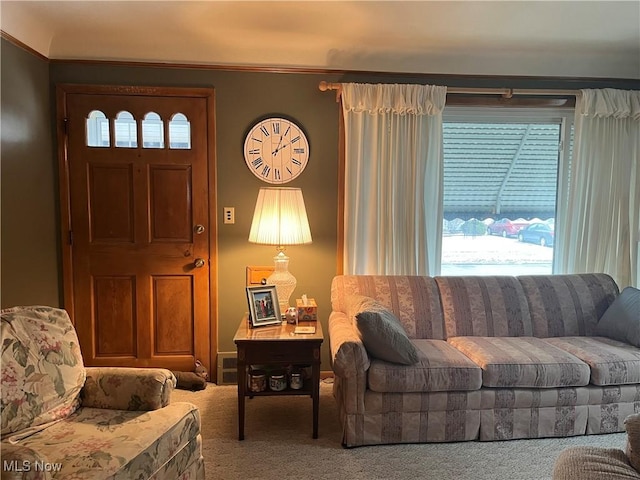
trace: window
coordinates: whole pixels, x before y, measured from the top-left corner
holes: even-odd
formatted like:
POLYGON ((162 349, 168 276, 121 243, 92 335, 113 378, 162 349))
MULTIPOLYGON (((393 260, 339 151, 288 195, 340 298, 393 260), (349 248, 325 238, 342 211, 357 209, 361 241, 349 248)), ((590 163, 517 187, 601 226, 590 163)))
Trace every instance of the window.
POLYGON ((137 124, 132 114, 126 111, 122 111, 117 116, 115 122, 115 141, 116 147, 135 148, 137 147, 137 124))
POLYGON ((164 148, 164 124, 160 116, 154 112, 150 112, 146 114, 142 123, 143 148, 164 148))
POLYGON ((86 121, 86 138, 87 146, 94 147, 110 147, 109 128, 109 122, 104 113, 98 110, 93 110, 89 115, 86 121))
POLYGON ((565 155, 563 138, 567 138, 573 111, 551 111, 547 109, 515 109, 463 108, 449 107, 445 110, 443 130, 444 158, 443 231, 441 265, 441 275, 473 275, 496 274, 501 275, 548 274, 552 272, 556 200, 558 193, 558 173, 565 155))
POLYGON ((169 128, 170 149, 190 149, 191 147, 190 123, 185 115, 181 113, 177 113, 172 117, 169 128))

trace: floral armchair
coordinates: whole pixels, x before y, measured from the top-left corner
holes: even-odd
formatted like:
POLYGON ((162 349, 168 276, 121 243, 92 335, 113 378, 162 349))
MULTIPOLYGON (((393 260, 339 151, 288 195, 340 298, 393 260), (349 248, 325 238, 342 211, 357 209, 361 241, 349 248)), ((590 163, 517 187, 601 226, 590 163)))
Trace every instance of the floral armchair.
POLYGON ((204 479, 204 465, 201 453, 200 419, 197 407, 188 403, 170 403, 170 396, 176 381, 170 370, 108 367, 100 368, 84 367, 76 333, 66 311, 50 307, 32 306, 1 310, 2 349, 1 354, 1 391, 2 479, 133 479, 204 479))

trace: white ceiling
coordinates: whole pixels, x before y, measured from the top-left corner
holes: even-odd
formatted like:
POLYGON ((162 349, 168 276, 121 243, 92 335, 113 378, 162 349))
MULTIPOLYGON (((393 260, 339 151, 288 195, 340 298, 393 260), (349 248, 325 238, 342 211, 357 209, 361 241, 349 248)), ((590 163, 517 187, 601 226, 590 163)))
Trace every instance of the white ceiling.
POLYGON ((77 59, 160 62, 191 64, 457 74, 632 78, 640 79, 640 0, 622 1, 354 1, 260 1, 2 1, 0 5, 1 30, 51 59, 77 59))

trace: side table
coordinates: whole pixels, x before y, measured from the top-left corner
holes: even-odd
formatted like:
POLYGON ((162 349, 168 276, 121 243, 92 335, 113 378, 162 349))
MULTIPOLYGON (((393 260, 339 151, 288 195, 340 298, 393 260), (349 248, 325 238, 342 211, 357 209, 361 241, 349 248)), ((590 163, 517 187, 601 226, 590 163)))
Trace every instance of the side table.
POLYGON ((241 322, 234 337, 234 342, 237 347, 238 416, 239 434, 239 440, 244 440, 245 397, 300 395, 310 395, 313 400, 313 438, 318 438, 319 393, 320 383, 321 345, 324 339, 321 322, 300 322, 299 326, 316 326, 315 334, 293 334, 295 325, 288 324, 250 328, 246 315, 241 322), (282 391, 272 391, 268 389, 261 392, 248 391, 248 368, 252 365, 283 366, 301 364, 312 365, 312 378, 305 380, 302 390, 287 388, 282 391))

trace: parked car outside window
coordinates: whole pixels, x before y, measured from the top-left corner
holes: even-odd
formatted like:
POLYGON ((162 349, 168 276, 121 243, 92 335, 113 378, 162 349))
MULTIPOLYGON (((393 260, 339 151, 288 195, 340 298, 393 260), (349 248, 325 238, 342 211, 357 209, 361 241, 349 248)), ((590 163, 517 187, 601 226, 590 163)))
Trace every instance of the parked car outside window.
POLYGON ((507 218, 503 218, 498 220, 487 227, 487 233, 490 235, 500 235, 504 237, 516 237, 521 229, 528 225, 528 221, 521 221, 517 220, 513 221, 507 218))
POLYGON ((546 223, 532 223, 518 232, 518 240, 521 242, 526 242, 535 243, 544 246, 553 246, 554 240, 554 231, 552 227, 546 223))

